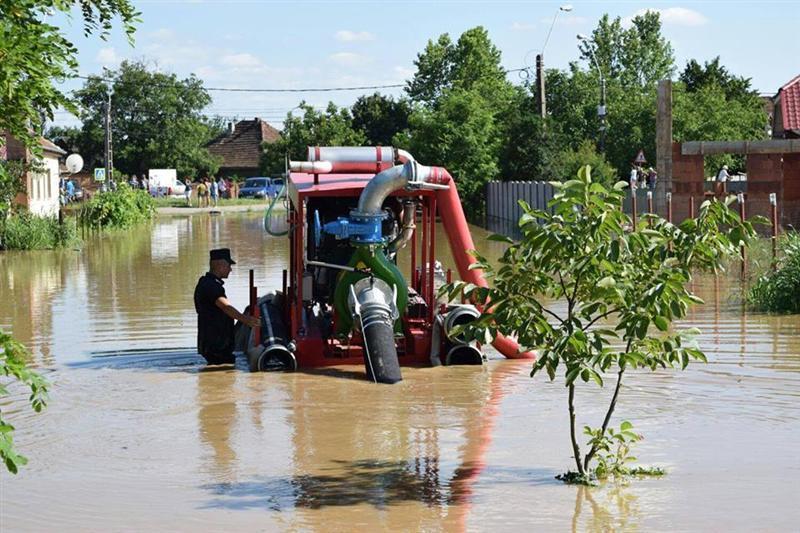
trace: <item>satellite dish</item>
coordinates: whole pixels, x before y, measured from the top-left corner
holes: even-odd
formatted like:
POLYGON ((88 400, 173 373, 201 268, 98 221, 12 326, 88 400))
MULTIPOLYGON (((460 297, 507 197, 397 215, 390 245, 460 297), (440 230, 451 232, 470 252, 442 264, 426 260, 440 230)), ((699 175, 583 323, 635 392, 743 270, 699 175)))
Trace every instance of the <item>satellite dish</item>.
POLYGON ((83 158, 79 154, 73 153, 66 158, 66 167, 69 173, 73 174, 81 171, 84 163, 83 158))

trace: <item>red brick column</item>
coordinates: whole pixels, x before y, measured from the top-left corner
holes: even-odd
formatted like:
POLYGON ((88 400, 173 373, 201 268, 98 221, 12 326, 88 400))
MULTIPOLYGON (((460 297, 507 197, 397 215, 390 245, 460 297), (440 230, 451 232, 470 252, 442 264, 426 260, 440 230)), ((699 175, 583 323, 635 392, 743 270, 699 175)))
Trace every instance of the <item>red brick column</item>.
POLYGON ((690 216, 690 198, 695 197, 695 209, 698 209, 703 200, 704 192, 704 157, 700 155, 681 155, 681 143, 673 142, 672 152, 673 222, 679 223, 690 216))
POLYGON ((800 153, 783 154, 783 201, 779 203, 779 206, 781 218, 780 222, 782 226, 793 225, 796 229, 800 229, 800 153))
MULTIPOLYGON (((779 205, 783 203, 783 183, 782 154, 749 154, 746 161, 747 181, 747 190, 746 213, 748 218, 752 216, 759 215, 770 218, 771 212, 769 201, 769 193, 776 193, 779 205)), ((759 226, 758 231, 766 231, 769 230, 759 226)))

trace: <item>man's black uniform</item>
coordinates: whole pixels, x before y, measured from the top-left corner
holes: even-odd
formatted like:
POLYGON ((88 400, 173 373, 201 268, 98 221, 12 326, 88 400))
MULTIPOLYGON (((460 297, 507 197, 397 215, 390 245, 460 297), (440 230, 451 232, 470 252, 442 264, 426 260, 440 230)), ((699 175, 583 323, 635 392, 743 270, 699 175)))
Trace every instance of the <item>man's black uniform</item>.
POLYGON ((225 314, 216 304, 216 300, 220 297, 226 297, 223 280, 209 272, 200 278, 194 292, 194 301, 196 310, 198 314, 198 331, 197 344, 198 352, 211 364, 235 363, 234 348, 234 320, 225 314))

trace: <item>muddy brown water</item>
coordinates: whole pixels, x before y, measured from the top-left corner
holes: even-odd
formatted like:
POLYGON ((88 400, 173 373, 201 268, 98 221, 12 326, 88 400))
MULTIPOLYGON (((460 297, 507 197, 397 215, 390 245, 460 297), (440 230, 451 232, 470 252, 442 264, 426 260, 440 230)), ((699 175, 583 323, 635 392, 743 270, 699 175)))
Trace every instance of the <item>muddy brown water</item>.
MULTIPOLYGON (((732 297, 739 284, 727 279, 699 279, 697 288, 708 304, 695 309, 684 325, 698 326, 709 364, 692 364, 687 370, 627 375, 614 423, 629 418, 647 437, 635 450, 642 464, 664 466, 667 477, 587 489, 563 485, 553 477, 571 467, 564 382, 529 377, 530 364, 494 359, 482 367, 405 369, 402 384, 378 387, 363 380, 361 366, 314 372, 250 374, 241 360, 235 369, 207 371, 194 350, 195 318, 190 293, 205 269, 208 248, 229 245, 238 263, 226 286, 230 297, 241 309, 247 298, 247 269, 253 267, 261 290, 279 288, 288 253, 285 241, 263 234, 260 217, 243 213, 166 218, 129 232, 89 239, 81 251, 0 253, 0 325, 32 349, 34 361, 52 383, 51 405, 39 415, 24 406, 26 395, 16 387, 0 406, 17 428, 16 445, 31 461, 16 477, 0 472, 0 527, 3 531, 284 530, 320 531, 385 530, 654 530, 665 531, 796 530, 800 495, 800 318, 745 313, 732 297)), ((610 391, 585 386, 577 395, 579 424, 598 424, 610 391)), ((495 254, 481 230, 475 229, 475 241, 486 254, 495 254)))

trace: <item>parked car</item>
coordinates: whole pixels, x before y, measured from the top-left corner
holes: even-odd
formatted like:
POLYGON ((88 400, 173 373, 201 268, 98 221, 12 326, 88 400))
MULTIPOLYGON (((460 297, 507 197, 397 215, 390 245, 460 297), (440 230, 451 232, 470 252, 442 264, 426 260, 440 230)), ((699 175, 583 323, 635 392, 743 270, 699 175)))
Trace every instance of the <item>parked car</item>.
POLYGON ((278 192, 283 184, 280 178, 275 179, 267 177, 252 177, 247 179, 239 190, 239 198, 261 198, 274 197, 278 192), (277 179, 281 182, 276 189, 275 182, 277 179))
POLYGON ((150 194, 155 197, 170 196, 182 197, 185 193, 186 187, 181 181, 176 179, 170 186, 150 186, 150 194))

